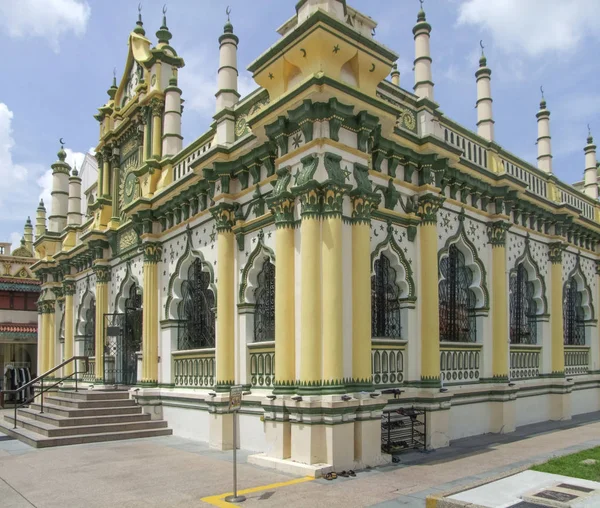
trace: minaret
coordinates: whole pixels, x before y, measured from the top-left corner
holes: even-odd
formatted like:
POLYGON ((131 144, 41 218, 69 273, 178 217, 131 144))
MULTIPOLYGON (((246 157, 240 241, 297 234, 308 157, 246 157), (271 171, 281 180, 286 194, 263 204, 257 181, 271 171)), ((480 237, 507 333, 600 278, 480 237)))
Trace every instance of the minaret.
POLYGON ((68 205, 67 222, 68 226, 77 226, 81 225, 82 218, 81 217, 81 179, 75 166, 69 178, 69 188, 68 205))
POLYGON ((421 8, 418 13, 417 22, 413 29, 413 33, 415 41, 415 58, 414 63, 415 81, 414 90, 416 95, 420 98, 426 98, 432 101, 434 100, 434 84, 432 80, 432 71, 431 69, 432 59, 430 55, 430 37, 431 27, 426 21, 425 13, 422 6, 423 0, 420 0, 421 4, 421 8))
POLYGON ((552 173, 551 137, 550 134, 550 111, 546 107, 546 102, 543 93, 543 88, 540 87, 542 94, 542 99, 540 103, 540 109, 536 115, 538 123, 538 136, 537 140, 538 150, 538 167, 539 169, 548 173, 552 173))
POLYGON ((145 36, 145 31, 143 27, 142 17, 141 12, 142 7, 141 2, 138 6, 138 21, 136 22, 136 26, 133 31, 133 32, 143 36, 145 36))
POLYGON ((400 85, 400 73, 398 70, 397 63, 392 64, 391 80, 394 85, 395 85, 399 87, 400 85))
POLYGON ((118 89, 116 79, 116 68, 113 72, 113 79, 111 87, 107 90, 107 94, 108 94, 111 101, 113 101, 117 92, 118 89))
POLYGON ((482 41, 480 41, 482 52, 479 62, 479 68, 475 73, 477 85, 477 100, 476 104, 477 112, 477 129, 478 135, 490 141, 494 141, 494 124, 492 108, 491 85, 491 70, 487 66, 487 61, 483 51, 484 47, 482 41))
POLYGON ((216 94, 216 114, 224 109, 233 107, 239 99, 238 86, 237 53, 237 48, 239 41, 238 37, 233 32, 233 27, 228 16, 230 12, 228 7, 227 13, 228 19, 224 27, 224 32, 219 38, 220 48, 218 76, 218 90, 216 94))
POLYGON ((584 149, 585 157, 584 184, 584 193, 588 196, 594 199, 598 199, 598 183, 597 168, 596 147, 593 143, 593 138, 589 129, 589 124, 588 127, 588 133, 587 144, 584 149))
POLYGON ((33 253, 33 227, 29 216, 28 215, 24 228, 24 241, 25 241, 24 245, 27 250, 33 253))
POLYGON ((46 230, 46 210, 42 199, 41 198, 38 207, 36 211, 36 223, 35 232, 36 240, 45 234, 46 230))
POLYGON ((66 155, 61 137, 61 147, 58 153, 58 161, 52 164, 52 188, 51 193, 52 199, 51 214, 49 217, 49 231, 59 233, 66 227, 67 221, 69 186, 69 179, 70 167, 65 161, 66 155))

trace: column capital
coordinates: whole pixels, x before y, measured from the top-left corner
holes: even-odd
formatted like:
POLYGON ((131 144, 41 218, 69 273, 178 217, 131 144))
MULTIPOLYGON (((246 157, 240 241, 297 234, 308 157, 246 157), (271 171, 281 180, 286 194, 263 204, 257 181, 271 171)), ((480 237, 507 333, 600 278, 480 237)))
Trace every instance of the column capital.
POLYGON ((230 231, 235 223, 235 205, 230 203, 221 203, 211 208, 210 211, 216 223, 216 228, 218 232, 223 232, 230 231))
POLYGON ((151 100, 150 106, 152 111, 152 115, 153 117, 162 115, 164 108, 164 102, 156 98, 151 100))
POLYGON ((326 217, 341 217, 343 205, 343 197, 347 190, 345 185, 330 181, 326 181, 322 186, 322 215, 326 217))
POLYGON ((487 227, 488 241, 492 246, 492 248, 499 247, 504 247, 506 244, 506 234, 512 225, 505 221, 500 220, 488 224, 487 227))
POLYGON ((143 249, 143 256, 145 264, 157 264, 161 260, 163 248, 161 243, 157 242, 145 242, 142 247, 143 249))
POLYGON ((362 194, 358 193, 351 196, 352 204, 353 205, 352 218, 353 223, 358 224, 370 224, 372 211, 377 208, 381 198, 380 196, 372 193, 366 193, 362 194))
POLYGON ((275 217, 275 223, 277 228, 284 227, 293 227, 294 219, 295 199, 293 195, 289 194, 287 195, 283 195, 276 198, 269 202, 269 205, 275 217))
POLYGON ((75 294, 76 290, 76 286, 75 281, 70 280, 66 280, 64 281, 63 282, 63 290, 65 295, 67 296, 71 296, 75 294))
POLYGON ((54 300, 45 300, 38 303, 38 305, 39 313, 44 314, 51 314, 55 312, 55 307, 56 301, 54 300))
POLYGON ((319 219, 322 217, 323 201, 323 195, 321 189, 316 185, 306 190, 300 195, 301 209, 301 214, 302 218, 314 218, 319 219))
POLYGON ((550 262, 553 264, 558 264, 562 263, 562 254, 566 247, 565 243, 559 242, 555 242, 548 245, 549 250, 548 254, 550 262))
POLYGON ((418 207, 417 214, 422 220, 422 225, 429 224, 437 224, 437 212, 445 200, 445 197, 435 194, 425 194, 418 197, 418 207))
POLYGON ((93 266, 93 270, 96 276, 97 284, 106 284, 110 281, 111 277, 111 267, 108 265, 101 264, 97 264, 93 266))

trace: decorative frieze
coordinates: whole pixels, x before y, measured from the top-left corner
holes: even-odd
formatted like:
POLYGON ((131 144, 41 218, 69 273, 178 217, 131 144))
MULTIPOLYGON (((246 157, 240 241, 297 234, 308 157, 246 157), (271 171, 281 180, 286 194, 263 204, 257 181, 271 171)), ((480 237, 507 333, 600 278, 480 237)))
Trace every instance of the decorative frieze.
POLYGON ((111 276, 111 267, 107 265, 94 265, 93 269, 96 276, 96 280, 98 284, 106 284, 110 282, 111 276))
POLYGON ((71 296, 75 294, 76 290, 76 285, 75 281, 69 280, 67 281, 63 281, 63 290, 65 295, 71 296))
POLYGON ((216 228, 218 232, 225 232, 231 230, 235 223, 235 208, 233 204, 227 203, 221 203, 217 205, 210 210, 213 217, 216 223, 216 228))
POLYGON ((489 243, 494 247, 504 247, 506 244, 506 234, 508 230, 511 226, 511 224, 504 221, 497 221, 492 223, 488 224, 488 229, 487 231, 489 243))
POLYGON ((549 259, 552 264, 557 264, 562 263, 562 254, 566 247, 565 243, 559 242, 555 242, 548 245, 548 255, 549 259))
POLYGON ((445 198, 434 194, 426 194, 419 197, 417 214, 422 218, 422 225, 433 224, 437 224, 437 213, 444 202, 445 198))
POLYGON ((143 244, 143 251, 144 263, 149 264, 156 264, 161 261, 163 249, 162 245, 158 242, 147 242, 143 244))

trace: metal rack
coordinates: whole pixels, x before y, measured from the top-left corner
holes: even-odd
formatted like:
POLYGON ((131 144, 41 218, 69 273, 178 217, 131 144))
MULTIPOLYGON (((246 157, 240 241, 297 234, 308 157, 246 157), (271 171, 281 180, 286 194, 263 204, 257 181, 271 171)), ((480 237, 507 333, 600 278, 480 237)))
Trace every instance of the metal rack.
POLYGON ((417 449, 426 450, 426 411, 413 408, 415 407, 407 408, 384 410, 382 416, 382 452, 393 454, 412 449, 417 449))

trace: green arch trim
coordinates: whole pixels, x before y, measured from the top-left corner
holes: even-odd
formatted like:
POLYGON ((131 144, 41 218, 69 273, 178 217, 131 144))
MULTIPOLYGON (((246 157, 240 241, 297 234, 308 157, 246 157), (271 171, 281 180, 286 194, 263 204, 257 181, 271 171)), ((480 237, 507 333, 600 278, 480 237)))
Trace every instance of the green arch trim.
POLYGON ((591 289, 589 285, 586 277, 581 267, 580 261, 581 259, 580 251, 576 255, 576 262, 574 267, 568 275, 564 284, 563 285, 563 293, 564 295, 564 290, 568 281, 578 274, 580 275, 584 283, 584 287, 581 289, 577 288, 579 292, 587 292, 589 300, 590 316, 585 318, 593 321, 595 314, 593 303, 593 295, 591 289))
POLYGON ((548 313, 548 306, 546 294, 546 286, 544 278, 540 271, 539 266, 533 257, 530 250, 530 239, 528 234, 525 240, 525 245, 523 253, 515 260, 514 266, 509 273, 509 278, 515 274, 519 265, 525 261, 528 260, 534 268, 536 278, 540 281, 542 295, 541 295, 543 307, 542 312, 538 312, 538 315, 544 315, 548 313))
POLYGON ((261 229, 258 235, 258 243, 250 255, 242 272, 240 280, 240 286, 238 299, 240 304, 246 303, 245 292, 248 286, 248 277, 255 261, 263 250, 267 253, 273 263, 275 263, 275 254, 272 249, 266 246, 264 242, 264 231, 261 229))

